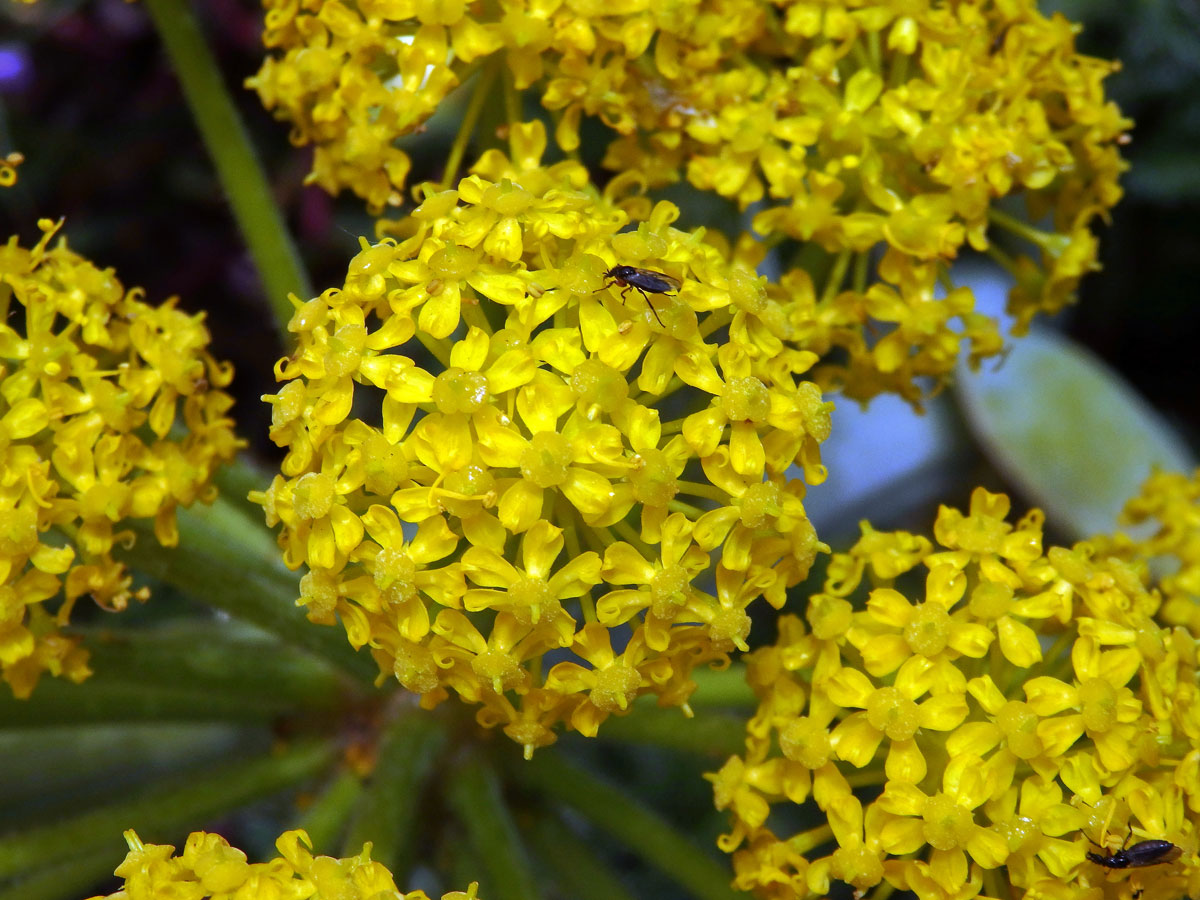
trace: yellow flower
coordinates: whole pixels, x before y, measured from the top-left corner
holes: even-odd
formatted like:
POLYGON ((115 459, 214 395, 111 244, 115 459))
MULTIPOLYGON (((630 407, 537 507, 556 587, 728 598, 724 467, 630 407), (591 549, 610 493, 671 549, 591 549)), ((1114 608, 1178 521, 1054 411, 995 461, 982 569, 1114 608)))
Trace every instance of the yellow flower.
MULTIPOLYGON (((342 859, 312 855, 310 837, 302 830, 285 832, 275 841, 280 856, 264 863, 248 863, 246 855, 219 835, 195 831, 188 836, 182 855, 175 857, 173 846, 144 844, 132 829, 124 834, 130 852, 114 873, 123 880, 122 890, 92 900, 170 897, 191 900, 232 900, 244 897, 269 898, 273 900, 307 900, 318 897, 336 897, 340 900, 375 900, 383 896, 415 900, 430 900, 423 891, 399 892, 388 868, 370 859, 371 843, 366 844, 359 855, 342 859)), ((476 900, 477 884, 472 884, 467 892, 448 892, 441 900, 476 900)))
MULTIPOLYGON (((1010 524, 1008 498, 979 489, 966 513, 942 507, 933 530, 937 544, 910 534, 877 532, 864 525, 861 541, 831 561, 824 591, 809 599, 806 626, 794 615, 782 618, 778 643, 751 653, 747 675, 761 703, 747 727, 746 750, 713 777, 717 807, 732 812, 732 830, 719 843, 734 856, 737 886, 777 900, 823 896, 835 878, 863 892, 886 881, 882 890, 911 890, 922 900, 964 900, 984 892, 1068 899, 1086 892, 1121 900, 1152 889, 1161 900, 1185 896, 1196 877, 1200 796, 1200 730, 1194 717, 1197 639, 1161 623, 1161 597, 1135 541, 1119 534, 1043 551, 1039 511, 1010 524), (1184 849, 1179 862, 1119 881, 1086 857, 1093 841, 1114 853, 1131 832, 1136 840, 1166 840, 1184 849), (830 831, 779 832, 783 822, 827 819, 830 831), (920 568, 926 572, 923 603, 910 596, 920 568), (784 803, 800 807, 793 816, 774 814, 784 803), (831 834, 837 846, 825 856, 818 851, 831 834)), ((1160 476, 1132 508, 1173 509, 1170 546, 1194 546, 1197 526, 1193 502, 1166 501, 1166 486, 1183 484, 1160 476)))
POLYGON ((1171 570, 1162 575, 1159 585, 1165 599, 1163 617, 1169 624, 1185 626, 1192 635, 1200 635, 1200 609, 1194 598, 1200 595, 1200 469, 1190 474, 1162 471, 1156 472, 1144 483, 1139 494, 1127 503, 1123 516, 1130 525, 1153 523, 1154 532, 1145 537, 1133 538, 1120 534, 1106 540, 1095 539, 1091 541, 1097 552, 1117 556, 1139 566, 1165 558, 1172 561, 1171 570))
POLYGON ((18 168, 24 161, 24 155, 18 152, 13 151, 8 153, 5 157, 0 158, 0 187, 10 187, 17 182, 17 172, 18 168))
MULTIPOLYGON (((971 289, 949 285, 948 268, 965 250, 987 251, 1015 277, 1009 304, 1020 334, 1035 314, 1055 312, 1070 300, 1081 275, 1097 267, 1094 227, 1121 197, 1119 145, 1131 123, 1104 96, 1103 81, 1116 65, 1075 52, 1075 27, 1059 15, 1043 17, 1032 0, 986 5, 964 0, 856 0, 851 4, 689 0, 662 17, 642 8, 501 0, 489 5, 410 2, 360 7, 330 2, 317 8, 270 0, 264 42, 275 54, 249 82, 267 107, 292 123, 295 140, 316 146, 311 179, 332 191, 351 188, 374 210, 401 204, 410 160, 396 142, 417 132, 459 82, 470 78, 479 103, 498 81, 536 95, 557 117, 556 141, 567 153, 577 150, 582 116, 598 117, 611 131, 603 162, 623 179, 654 187, 680 181, 748 206, 761 203, 753 227, 772 241, 803 242, 808 271, 823 273, 819 302, 802 290, 801 269, 784 275, 776 299, 795 310, 794 348, 826 357, 814 379, 859 400, 892 391, 919 403, 922 377, 945 380, 965 345, 972 364, 1003 350, 996 320, 976 312, 971 289), (998 208, 1000 200, 1023 197, 1026 222, 998 208), (1025 252, 1009 250, 1010 236, 1021 242, 1025 252), (1029 224, 1050 219, 1050 231, 1029 224)), ((527 193, 508 194, 496 172, 488 172, 495 204, 475 227, 489 232, 487 252, 514 262, 522 256, 518 223, 530 199, 527 193)), ((429 316, 447 314, 455 302, 453 287, 429 316)), ((754 465, 738 451, 735 466, 754 465)))
POLYGON ((131 599, 146 600, 149 590, 131 591, 131 575, 112 556, 112 546, 133 536, 120 525, 130 519, 153 519, 155 538, 166 547, 177 543, 175 508, 215 497, 212 478, 218 465, 232 458, 239 444, 227 414, 233 400, 221 389, 232 379, 232 370, 211 357, 202 317, 179 312, 173 299, 156 308, 143 303, 139 289, 125 290, 111 270, 101 270, 60 243, 49 246, 60 225, 42 220, 43 237, 33 248, 22 248, 15 237, 0 249, 0 412, 0 576, 0 666, 15 695, 28 698, 43 671, 79 682, 89 674, 85 652, 59 630, 68 625, 75 602, 86 594, 105 609, 122 610, 131 599), (62 596, 53 612, 47 604, 62 596))
POLYGON ((661 202, 634 224, 614 193, 597 195, 579 164, 539 165, 547 135, 538 123, 513 128, 512 160, 491 152, 451 191, 431 191, 410 218, 387 229, 401 238, 366 246, 351 264, 345 286, 299 306, 291 324, 299 346, 276 370, 286 383, 274 397, 272 438, 289 451, 271 489, 254 495, 276 524, 288 565, 308 565, 300 596, 314 622, 342 621, 353 644, 369 647, 382 668, 433 704, 451 691, 480 706, 479 719, 523 740, 527 753, 549 741, 556 722, 592 734, 606 715, 625 713, 636 696, 654 693, 664 705, 686 706, 692 668, 748 645, 749 605, 761 597, 778 606, 823 549, 803 511, 803 483, 790 473, 798 462, 811 484, 824 478, 818 447, 828 434, 830 405, 802 375, 814 357, 782 349, 786 319, 738 255, 672 226, 679 210, 661 202), (606 287, 605 273, 616 264, 638 265, 681 280, 678 293, 626 298, 606 287), (540 657, 553 649, 568 658, 543 675, 540 657), (715 566, 708 556, 731 534, 715 566))

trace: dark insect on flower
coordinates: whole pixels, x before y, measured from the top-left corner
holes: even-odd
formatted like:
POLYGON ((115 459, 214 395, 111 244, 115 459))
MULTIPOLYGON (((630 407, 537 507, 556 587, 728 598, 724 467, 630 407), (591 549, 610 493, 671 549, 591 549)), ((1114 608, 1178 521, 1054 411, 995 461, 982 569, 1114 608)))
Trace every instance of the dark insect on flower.
POLYGON ((660 325, 664 325, 648 295, 650 293, 658 293, 665 294, 679 290, 681 284, 679 280, 663 273, 631 266, 620 265, 613 267, 604 273, 607 280, 601 291, 613 285, 622 287, 621 298, 623 303, 626 293, 631 289, 636 289, 641 293, 651 311, 660 325))
POLYGON ((1109 855, 1090 852, 1086 853, 1087 859, 1106 868, 1115 869, 1138 868, 1173 862, 1181 856, 1183 849, 1167 840, 1144 840, 1109 855))

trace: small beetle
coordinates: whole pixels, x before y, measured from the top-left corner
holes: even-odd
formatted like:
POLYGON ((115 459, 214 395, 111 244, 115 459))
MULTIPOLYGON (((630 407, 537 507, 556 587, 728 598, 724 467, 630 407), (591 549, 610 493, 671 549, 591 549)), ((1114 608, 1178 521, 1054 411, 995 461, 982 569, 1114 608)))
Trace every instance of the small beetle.
POLYGON ((623 288, 621 295, 622 303, 627 292, 631 289, 636 289, 641 293, 651 311, 660 325, 664 324, 647 293, 660 293, 665 294, 679 290, 681 284, 679 280, 663 273, 631 266, 619 265, 608 270, 603 274, 607 280, 601 291, 615 284, 623 288))
POLYGON ((1178 859, 1182 855, 1183 849, 1166 840, 1145 840, 1106 856, 1099 853, 1086 852, 1087 859, 1105 868, 1116 869, 1137 868, 1169 863, 1178 859))

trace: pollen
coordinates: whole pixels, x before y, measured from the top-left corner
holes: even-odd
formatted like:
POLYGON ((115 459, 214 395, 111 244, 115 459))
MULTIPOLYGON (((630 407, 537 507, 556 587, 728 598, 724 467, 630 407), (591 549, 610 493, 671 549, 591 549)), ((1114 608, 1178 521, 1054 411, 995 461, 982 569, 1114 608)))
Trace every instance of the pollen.
POLYGON ((572 373, 570 381, 571 389, 583 403, 597 407, 602 413, 613 414, 627 398, 629 387, 625 378, 615 369, 596 358, 590 358, 580 363, 572 373))
POLYGON ((326 516, 331 509, 336 498, 335 486, 332 477, 323 473, 307 473, 297 480, 293 496, 294 507, 297 517, 303 520, 315 520, 326 516))
POLYGON ((951 797, 940 793, 928 799, 923 815, 924 823, 923 832, 926 842, 936 850, 950 850, 964 846, 969 842, 975 831, 975 824, 970 810, 962 807, 951 797))
POLYGON ((651 609, 654 614, 665 620, 673 618, 684 606, 688 598, 687 594, 690 584, 690 575, 681 565, 672 565, 663 568, 654 574, 649 583, 651 598, 651 609))
POLYGON ((599 670, 596 674, 595 684, 589 695, 592 703, 599 709, 611 712, 626 710, 637 696, 640 683, 640 677, 637 671, 629 666, 619 665, 612 665, 599 670))
POLYGON ((832 755, 832 746, 827 728, 809 717, 802 717, 789 722, 781 731, 779 737, 781 751, 786 758, 800 763, 810 769, 819 769, 827 763, 832 755))
POLYGON ((483 407, 489 400, 489 388, 486 376, 477 371, 465 371, 460 368, 452 367, 437 376, 433 383, 432 399, 442 413, 472 413, 483 407))
POLYGON ((655 449, 645 449, 632 459, 630 477, 635 499, 649 506, 664 506, 675 497, 679 489, 674 467, 663 451, 655 449))
POLYGON ((532 436, 529 446, 521 456, 520 464, 522 476, 543 489, 559 485, 567 478, 569 466, 573 456, 570 444, 567 438, 554 432, 540 432, 532 436))
POLYGON ((901 741, 911 739, 916 733, 919 727, 919 718, 917 704, 912 700, 906 697, 896 687, 883 687, 876 690, 869 699, 866 711, 868 720, 873 727, 882 732, 892 741, 901 741))
POLYGON ((919 605, 904 630, 904 638, 912 651, 926 657, 934 657, 945 649, 949 641, 951 632, 949 611, 940 603, 933 601, 919 605))
POLYGON ((730 380, 722 399, 725 414, 730 421, 759 423, 765 421, 770 411, 770 392, 758 378, 748 376, 734 378, 730 380))

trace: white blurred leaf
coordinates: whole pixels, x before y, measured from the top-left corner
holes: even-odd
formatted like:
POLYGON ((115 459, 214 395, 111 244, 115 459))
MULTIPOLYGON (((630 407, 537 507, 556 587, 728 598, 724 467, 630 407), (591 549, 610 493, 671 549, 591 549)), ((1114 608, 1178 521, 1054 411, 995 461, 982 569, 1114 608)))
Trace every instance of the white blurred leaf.
POLYGON ((1154 466, 1190 473, 1195 466, 1194 456, 1176 433, 1120 376, 1084 349, 1059 334, 1035 331, 1026 337, 1013 340, 1007 361, 985 363, 976 374, 960 363, 957 393, 968 423, 992 461, 1029 500, 1045 510, 1051 524, 1077 538, 1117 529, 1117 517, 1126 500, 1135 494, 1154 466))

